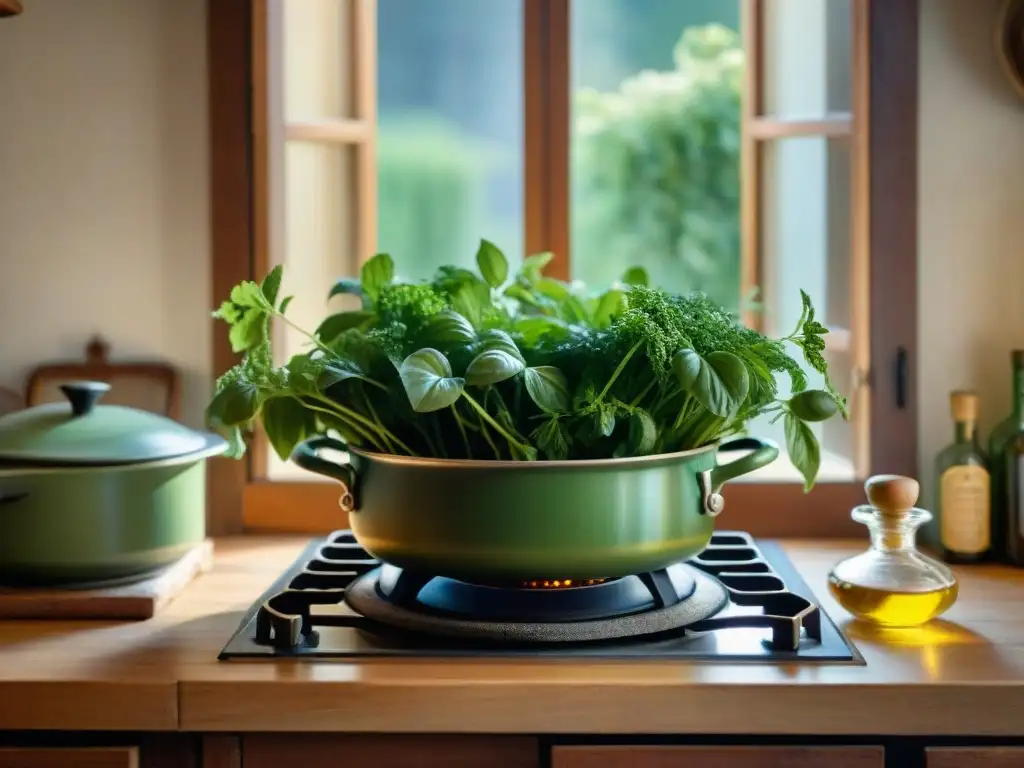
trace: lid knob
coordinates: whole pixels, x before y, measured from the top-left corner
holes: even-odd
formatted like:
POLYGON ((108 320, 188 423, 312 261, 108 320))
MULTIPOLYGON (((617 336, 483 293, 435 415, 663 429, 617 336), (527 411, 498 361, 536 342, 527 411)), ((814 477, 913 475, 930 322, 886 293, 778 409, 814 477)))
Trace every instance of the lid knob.
POLYGON ((110 390, 110 385, 104 382, 81 381, 65 383, 59 387, 71 405, 73 416, 83 416, 89 414, 95 405, 104 394, 110 390))
POLYGON ((876 475, 868 479, 865 484, 865 490, 870 503, 884 515, 899 516, 905 515, 909 510, 913 508, 919 496, 920 488, 918 481, 912 478, 898 475, 876 475))

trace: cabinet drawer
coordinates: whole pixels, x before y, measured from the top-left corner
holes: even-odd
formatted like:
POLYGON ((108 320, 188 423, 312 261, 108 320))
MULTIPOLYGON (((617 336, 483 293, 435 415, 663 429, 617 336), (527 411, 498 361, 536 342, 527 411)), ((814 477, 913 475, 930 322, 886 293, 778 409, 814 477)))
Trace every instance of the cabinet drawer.
POLYGON ((99 748, 88 747, 68 748, 0 748, 0 768, 138 768, 139 760, 137 747, 121 747, 99 748))
POLYGON ((977 747, 951 748, 927 747, 926 752, 926 768, 1024 768, 1024 747, 977 747))
POLYGON ((539 747, 536 739, 529 737, 507 736, 395 735, 287 734, 253 734, 242 737, 242 768, 281 768, 291 766, 306 768, 350 767, 385 768, 511 768, 539 768, 539 747))
POLYGON ((884 751, 882 747, 753 747, 705 746, 622 746, 563 746, 553 748, 552 768, 692 768, 696 766, 703 768, 884 768, 884 751))

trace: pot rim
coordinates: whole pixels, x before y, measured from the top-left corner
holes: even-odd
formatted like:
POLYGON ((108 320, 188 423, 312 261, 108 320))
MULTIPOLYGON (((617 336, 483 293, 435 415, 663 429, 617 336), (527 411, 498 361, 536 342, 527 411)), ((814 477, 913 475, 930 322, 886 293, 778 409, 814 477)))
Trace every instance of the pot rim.
POLYGON ((373 461, 387 464, 442 469, 498 469, 541 470, 549 468, 586 470, 609 467, 620 468, 665 463, 684 458, 688 458, 717 451, 723 441, 717 441, 700 447, 677 452, 653 454, 635 457, 577 460, 539 460, 533 461, 466 459, 453 459, 405 456, 367 451, 356 447, 348 447, 348 452, 373 461))
POLYGON ((0 479, 7 477, 45 474, 156 469, 197 462, 224 454, 229 446, 228 442, 219 436, 208 432, 206 436, 206 444, 203 448, 181 455, 142 461, 112 462, 98 462, 94 464, 83 462, 66 463, 54 462, 50 463, 29 461, 19 464, 16 460, 0 457, 0 479))

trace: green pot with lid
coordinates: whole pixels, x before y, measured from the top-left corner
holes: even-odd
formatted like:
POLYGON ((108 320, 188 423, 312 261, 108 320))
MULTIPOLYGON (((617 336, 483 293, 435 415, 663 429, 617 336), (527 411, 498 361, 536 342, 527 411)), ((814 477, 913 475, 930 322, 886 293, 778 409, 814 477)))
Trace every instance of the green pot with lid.
POLYGON ((155 413, 98 402, 110 386, 99 382, 72 382, 61 387, 67 401, 41 405, 0 417, 0 584, 85 586, 98 582, 127 581, 141 577, 178 559, 205 537, 205 458, 222 454, 228 444, 217 435, 195 431, 155 413))

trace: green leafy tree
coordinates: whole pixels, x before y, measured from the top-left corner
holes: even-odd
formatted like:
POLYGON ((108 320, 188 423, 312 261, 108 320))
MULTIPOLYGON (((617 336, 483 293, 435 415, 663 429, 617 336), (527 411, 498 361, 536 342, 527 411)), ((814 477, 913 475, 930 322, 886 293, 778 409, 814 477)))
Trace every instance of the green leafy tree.
POLYGON ((652 283, 678 293, 700 290, 725 308, 736 309, 739 302, 739 215, 740 97, 744 60, 737 33, 723 26, 715 24, 686 29, 674 51, 674 68, 669 71, 644 71, 628 79, 614 92, 581 91, 577 94, 573 170, 574 217, 573 234, 575 271, 590 283, 607 284, 620 274, 625 263, 643 266, 650 274, 652 283))

